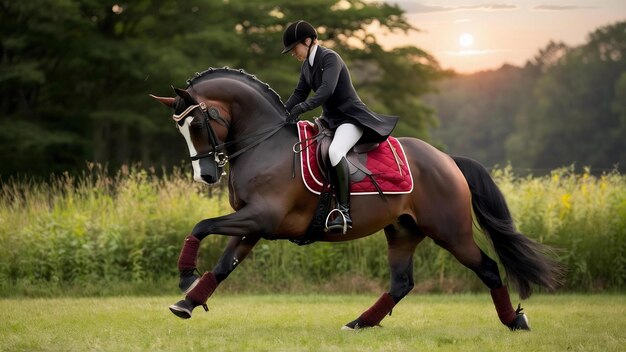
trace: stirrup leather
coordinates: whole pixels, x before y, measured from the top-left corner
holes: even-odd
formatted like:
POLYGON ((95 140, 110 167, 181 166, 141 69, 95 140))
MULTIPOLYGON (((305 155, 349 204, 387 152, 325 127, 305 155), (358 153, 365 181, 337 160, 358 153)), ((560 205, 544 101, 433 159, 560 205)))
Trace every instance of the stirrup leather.
POLYGON ((325 231, 329 232, 330 231, 338 229, 341 229, 344 236, 346 234, 348 229, 352 227, 348 225, 346 215, 340 209, 336 208, 336 209, 331 210, 328 215, 325 222, 325 231), (341 217, 343 225, 334 225, 331 227, 329 227, 329 221, 333 213, 336 213, 334 212, 338 212, 341 217))

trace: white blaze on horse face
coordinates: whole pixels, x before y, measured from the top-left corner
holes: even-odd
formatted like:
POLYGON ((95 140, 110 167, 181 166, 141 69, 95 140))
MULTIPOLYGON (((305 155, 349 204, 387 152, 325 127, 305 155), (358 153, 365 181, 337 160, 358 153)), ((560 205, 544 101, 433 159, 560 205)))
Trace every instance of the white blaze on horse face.
MULTIPOLYGON (((190 133, 190 125, 194 118, 193 116, 188 116, 185 120, 182 126, 177 124, 179 132, 182 134, 186 141, 189 151, 190 158, 198 154, 193 144, 190 133)), ((198 160, 193 160, 192 163, 193 172, 195 181, 200 182, 207 184, 209 184, 201 178, 200 161, 198 160)))

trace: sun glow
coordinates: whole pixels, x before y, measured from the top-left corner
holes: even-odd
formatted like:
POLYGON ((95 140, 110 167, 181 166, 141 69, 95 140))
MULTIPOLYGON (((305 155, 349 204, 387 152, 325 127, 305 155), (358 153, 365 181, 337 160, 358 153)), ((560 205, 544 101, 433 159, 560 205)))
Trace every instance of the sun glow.
POLYGON ((468 33, 464 33, 460 35, 458 40, 460 45, 464 48, 468 48, 471 47, 474 42, 474 36, 468 33))

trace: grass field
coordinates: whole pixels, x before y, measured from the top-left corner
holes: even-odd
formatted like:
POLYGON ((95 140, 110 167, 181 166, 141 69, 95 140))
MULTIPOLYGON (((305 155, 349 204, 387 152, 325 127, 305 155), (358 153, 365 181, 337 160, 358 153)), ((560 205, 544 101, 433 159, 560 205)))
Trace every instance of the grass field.
POLYGON ((376 295, 339 295, 317 296, 287 295, 217 295, 209 300, 209 314, 198 308, 190 320, 179 320, 167 310, 168 305, 178 300, 179 296, 145 297, 30 299, 0 299, 0 351, 604 351, 623 351, 626 344, 626 295, 537 295, 523 303, 533 330, 529 332, 511 332, 500 324, 488 295, 411 295, 405 298, 382 323, 383 327, 357 331, 340 331, 341 326, 356 317, 376 300, 376 295))

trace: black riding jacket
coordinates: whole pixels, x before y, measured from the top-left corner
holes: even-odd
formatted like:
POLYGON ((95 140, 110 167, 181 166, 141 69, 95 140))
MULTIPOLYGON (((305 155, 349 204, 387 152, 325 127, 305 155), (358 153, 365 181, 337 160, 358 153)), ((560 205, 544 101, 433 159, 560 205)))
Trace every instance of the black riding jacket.
POLYGON ((285 104, 288 112, 297 104, 302 103, 306 111, 322 106, 323 112, 322 116, 332 130, 344 123, 349 122, 364 127, 364 134, 359 142, 380 142, 385 140, 391 133, 397 123, 398 117, 382 115, 370 111, 357 94, 352 83, 348 69, 341 57, 334 50, 318 46, 315 56, 313 67, 310 66, 308 58, 303 62, 299 81, 294 91, 285 104), (307 99, 312 89, 316 93, 307 99))

